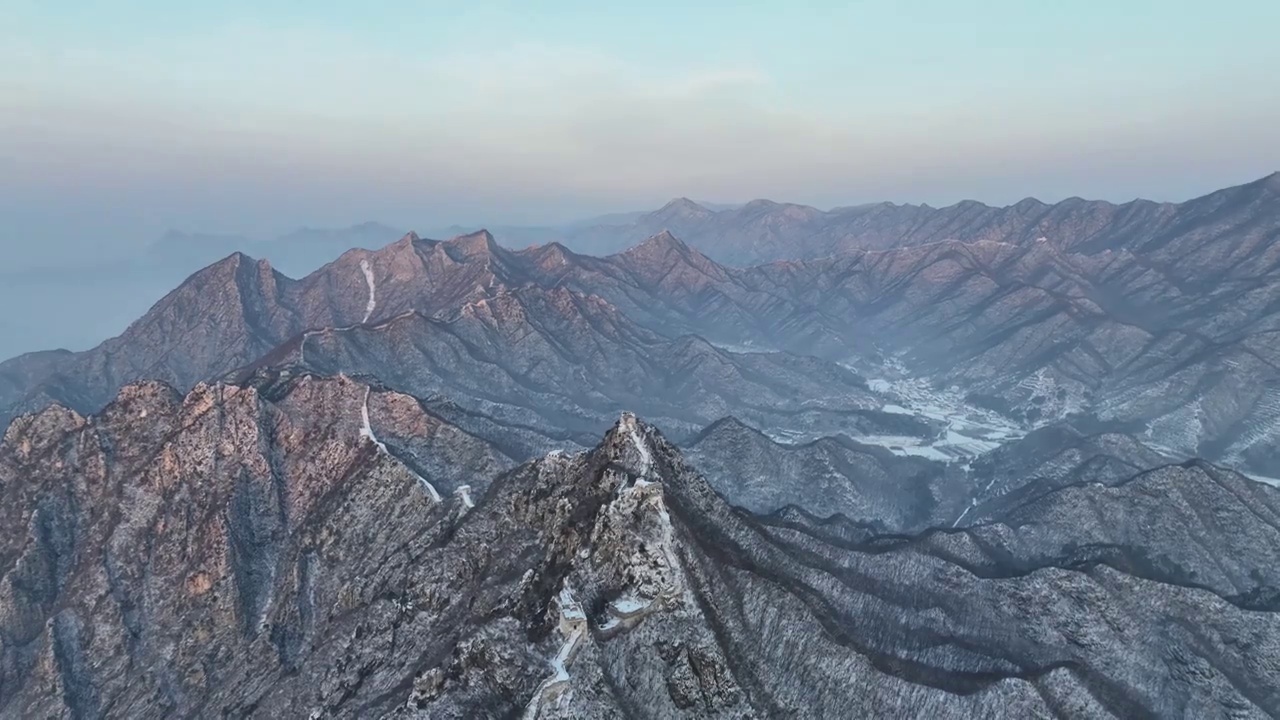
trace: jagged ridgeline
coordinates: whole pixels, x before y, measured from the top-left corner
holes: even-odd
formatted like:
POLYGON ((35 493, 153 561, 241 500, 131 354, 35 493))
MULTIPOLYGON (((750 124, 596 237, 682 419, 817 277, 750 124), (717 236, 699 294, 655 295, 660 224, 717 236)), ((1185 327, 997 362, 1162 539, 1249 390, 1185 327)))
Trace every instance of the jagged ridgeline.
POLYGON ((409 234, 378 250, 353 249, 299 280, 238 252, 194 274, 118 337, 86 352, 40 352, 0 363, 0 717, 617 718, 1249 718, 1280 717, 1280 480, 1280 302, 1280 175, 1181 204, 1023 201, 1007 208, 872 205, 826 211, 763 201, 715 211, 686 200, 564 233, 567 242, 624 251, 596 258, 554 243, 514 251, 482 231, 439 242, 409 234))
POLYGON ((13 531, 0 535, 0 713, 8 717, 733 717, 1267 717, 1279 709, 1280 607, 1274 562, 1280 504, 1274 489, 1205 465, 1173 465, 1104 486, 1058 476, 998 522, 901 538, 868 535, 864 525, 790 509, 763 517, 732 506, 652 427, 625 413, 590 450, 551 454, 495 474, 434 474, 398 436, 431 437, 439 453, 481 452, 485 445, 434 420, 412 398, 350 378, 303 374, 238 385, 201 385, 185 396, 155 382, 129 386, 100 413, 87 417, 58 407, 14 421, 0 446, 0 521, 13 531), (1168 526, 1141 534, 1142 514, 1119 511, 1128 527, 1105 521, 1072 546, 1065 537, 1104 507, 1143 506, 1154 495, 1170 500, 1168 526), (1192 540, 1168 537, 1185 511, 1201 517, 1192 540))
MULTIPOLYGON (((899 405, 920 416, 925 405, 900 402, 904 393, 937 406, 905 381, 999 416, 1020 433, 1059 423, 1130 433, 1176 457, 1202 457, 1264 477, 1280 477, 1280 346, 1276 345, 1280 286, 1280 174, 1175 205, 1141 201, 1120 205, 1070 200, 1051 206, 1029 200, 1001 209, 968 202, 940 209, 917 206, 863 206, 826 212, 764 201, 715 213, 683 200, 621 228, 578 229, 625 239, 629 249, 602 258, 579 254, 556 242, 512 251, 483 231, 440 242, 409 235, 379 250, 352 250, 302 279, 289 279, 266 262, 235 254, 193 275, 119 336, 89 351, 36 353, 0 363, 0 423, 57 402, 85 414, 98 411, 128 382, 157 378, 183 390, 249 367, 299 365, 320 373, 371 374, 402 392, 453 404, 438 411, 461 423, 463 413, 550 431, 560 441, 588 447, 604 421, 624 409, 637 411, 682 440, 729 414, 773 436, 809 442, 835 433, 894 439, 886 445, 919 446, 943 429, 875 413, 899 405), (890 396, 864 391, 890 387, 890 396)), ((597 247, 587 237, 567 234, 580 247, 597 247)))

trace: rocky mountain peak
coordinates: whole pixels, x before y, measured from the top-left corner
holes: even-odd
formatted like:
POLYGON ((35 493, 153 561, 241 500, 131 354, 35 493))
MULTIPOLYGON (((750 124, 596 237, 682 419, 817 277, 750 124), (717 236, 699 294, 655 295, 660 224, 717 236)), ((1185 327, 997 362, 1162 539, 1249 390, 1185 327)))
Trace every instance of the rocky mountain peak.
POLYGON ((622 256, 640 260, 662 260, 673 257, 677 257, 696 265, 715 265, 713 261, 681 240, 669 230, 664 230, 648 238, 624 252, 622 256))
POLYGON ((990 207, 984 203, 973 199, 964 199, 945 209, 954 209, 964 211, 974 211, 990 209, 990 207))
POLYGON ((663 230, 618 255, 636 274, 649 282, 672 283, 684 286, 705 282, 713 278, 722 280, 725 276, 724 269, 704 254, 690 247, 668 230, 663 230))
POLYGON ((650 226, 670 224, 681 226, 691 223, 701 222, 714 217, 716 213, 687 198, 681 197, 672 200, 659 209, 647 215, 644 219, 650 226))
POLYGON ((679 197, 671 200, 658 210, 660 212, 675 212, 700 215, 712 212, 711 211, 694 201, 686 197, 679 197))
MULTIPOLYGON (((560 475, 554 482, 560 486, 555 492, 566 492, 566 485, 590 484, 591 490, 581 495, 593 495, 605 502, 594 511, 606 510, 609 501, 624 494, 629 490, 645 490, 653 486, 665 486, 670 489, 680 488, 693 472, 686 464, 679 449, 666 440, 658 429, 642 420, 632 411, 623 411, 616 422, 605 432, 594 448, 573 456, 557 449, 525 465, 535 470, 543 482, 547 482, 549 472, 560 475)), ((585 485, 568 492, 586 491, 585 485)), ((532 488, 534 496, 542 494, 532 488)))
POLYGON ((575 254, 559 242, 552 242, 545 245, 531 247, 523 252, 532 258, 535 265, 544 272, 553 272, 571 264, 575 254))
POLYGON ((250 267, 256 264, 256 260, 245 253, 240 251, 235 251, 221 259, 193 273, 189 279, 200 277, 219 276, 227 276, 234 273, 242 266, 250 267))
POLYGON ((638 249, 644 249, 650 251, 667 251, 672 250, 683 253, 691 250, 688 246, 680 240, 669 230, 664 229, 662 231, 651 236, 635 246, 638 249))
POLYGON ((447 247, 461 252, 467 258, 496 255, 500 250, 493 235, 487 230, 482 229, 475 232, 456 237, 446 242, 447 247))
POLYGON ((1023 213, 1039 211, 1047 207, 1047 204, 1034 197, 1026 197, 1012 206, 1014 210, 1023 213))
POLYGON ((510 717, 616 717, 643 705, 662 717, 907 716, 929 709, 948 717, 1135 716, 1165 717, 1185 708, 1270 710, 1274 683, 1269 664, 1240 662, 1238 646, 1274 658, 1280 633, 1264 599, 1228 595, 1257 581, 1209 561, 1252 551, 1246 570, 1275 545, 1275 492, 1245 498, 1255 512, 1242 512, 1243 479, 1212 482, 1198 468, 1166 467, 1149 488, 1074 486, 1033 499, 1017 524, 960 529, 865 544, 843 523, 793 514, 781 522, 729 506, 654 427, 624 411, 592 450, 552 454, 506 472, 481 492, 436 492, 422 455, 396 447, 427 421, 417 400, 339 377, 263 375, 249 385, 201 384, 178 403, 164 385, 140 384, 125 388, 107 411, 85 420, 58 409, 16 421, 0 452, 0 520, 18 530, 1 552, 14 560, 0 570, 2 628, 26 644, 0 646, 6 682, 0 714, 24 717, 114 715, 98 708, 151 708, 182 717, 210 709, 227 716, 510 717), (1110 516, 1092 523, 1079 548, 1019 528, 1078 526, 1105 508, 1141 501, 1131 518, 1177 509, 1152 532, 1257 515, 1238 546, 1165 560, 1087 555, 1113 548, 1110 516), (1200 623, 1214 642, 1166 630, 1200 623), (939 638, 921 651, 917 637, 939 638))
POLYGON ((677 452, 662 439, 657 430, 639 420, 635 414, 629 411, 622 413, 616 424, 607 432, 600 447, 612 460, 628 470, 639 482, 658 482, 662 473, 660 459, 677 452))
POLYGON ((734 211, 735 215, 749 222, 761 223, 761 227, 772 228, 805 224, 819 219, 825 214, 820 210, 809 206, 791 203, 781 203, 766 199, 757 199, 751 201, 734 211))

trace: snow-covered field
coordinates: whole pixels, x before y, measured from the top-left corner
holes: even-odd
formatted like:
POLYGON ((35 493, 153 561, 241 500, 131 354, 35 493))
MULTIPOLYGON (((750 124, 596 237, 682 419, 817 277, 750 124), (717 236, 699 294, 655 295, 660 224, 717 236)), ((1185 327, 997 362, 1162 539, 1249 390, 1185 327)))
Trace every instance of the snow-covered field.
POLYGON ((882 411, 928 418, 945 424, 945 429, 939 438, 929 440, 911 437, 879 436, 854 437, 861 442, 884 446, 897 454, 915 455, 945 462, 965 461, 989 451, 1010 440, 1020 438, 1024 433, 1014 421, 965 403, 959 392, 935 391, 926 381, 908 378, 894 381, 879 381, 872 387, 883 388, 877 391, 887 399, 882 411))
MULTIPOLYGON (((944 428, 938 437, 930 439, 905 435, 849 434, 852 439, 865 444, 881 446, 900 456, 915 456, 946 463, 958 462, 967 465, 970 460, 1007 442, 1023 437, 1026 431, 1019 423, 992 411, 967 403, 959 388, 936 390, 927 379, 909 376, 901 365, 892 360, 883 367, 884 377, 867 378, 868 388, 882 399, 880 411, 929 419, 944 428)), ((817 439, 811 430, 795 428, 770 428, 765 431, 776 443, 799 444, 817 439)), ((846 364, 852 370, 860 370, 846 364)))
POLYGON ((924 439, 906 436, 867 435, 854 437, 856 441, 886 447, 896 454, 919 456, 943 462, 966 462, 1026 433, 1015 421, 988 410, 967 403, 958 388, 936 390, 927 379, 909 377, 900 364, 890 361, 885 368, 885 377, 868 379, 868 386, 885 400, 881 411, 927 418, 944 424, 945 430, 937 439, 924 439))

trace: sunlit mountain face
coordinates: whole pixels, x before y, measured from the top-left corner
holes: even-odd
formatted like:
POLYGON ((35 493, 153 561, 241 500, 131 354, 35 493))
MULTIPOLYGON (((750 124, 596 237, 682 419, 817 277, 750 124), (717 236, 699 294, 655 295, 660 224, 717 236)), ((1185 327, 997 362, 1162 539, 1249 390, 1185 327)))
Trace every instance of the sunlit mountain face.
POLYGON ((828 211, 765 201, 715 208, 689 200, 554 230, 527 248, 482 230, 439 241, 409 233, 380 243, 358 241, 293 276, 238 250, 192 274, 119 335, 87 351, 33 352, 0 364, 0 716, 25 717, 1010 717, 1273 717, 1280 707, 1280 478, 1280 186, 1275 175, 1180 204, 1023 201, 1007 208, 869 205, 828 211))

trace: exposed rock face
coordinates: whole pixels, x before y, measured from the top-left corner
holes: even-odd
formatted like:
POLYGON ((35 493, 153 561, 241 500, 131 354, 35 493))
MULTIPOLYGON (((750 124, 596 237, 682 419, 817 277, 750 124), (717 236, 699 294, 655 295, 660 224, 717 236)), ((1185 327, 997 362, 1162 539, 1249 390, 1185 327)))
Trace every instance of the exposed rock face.
MULTIPOLYGON (((57 408, 14 422, 0 448, 3 525, 28 530, 4 535, 0 557, 0 713, 18 716, 151 717, 186 715, 357 717, 829 717, 833 716, 1046 717, 1266 716, 1279 710, 1280 616, 1254 593, 1252 604, 1104 558, 1081 565, 1046 559, 1014 542, 991 573, 923 544, 843 541, 834 527, 777 517, 763 520, 728 505, 654 429, 625 414, 594 450, 525 463, 473 495, 438 492, 386 443, 388 425, 421 423, 420 409, 353 380, 260 376, 254 384, 201 386, 183 398, 159 384, 133 385, 91 419, 57 408)), ((1163 481, 1191 495, 1239 487, 1193 469, 1172 467, 1163 481)), ((1256 483, 1241 503, 1275 509, 1275 491, 1256 483)), ((1090 512, 1066 488, 1057 512, 1090 512)), ((1222 540, 1221 527, 1205 525, 1200 549, 1222 540)), ((1119 495, 1136 491, 1140 478, 1110 488, 1119 495)), ((947 533, 978 544, 974 529, 947 533)))
MULTIPOLYGON (((367 387, 351 381, 303 378, 269 387, 199 386, 184 398, 158 383, 130 386, 101 414, 88 419, 58 407, 13 423, 0 447, 0 488, 4 527, 28 530, 4 533, 0 590, 0 713, 22 716, 134 717, 255 712, 254 697, 277 678, 295 674, 302 659, 310 656, 316 628, 377 597, 404 557, 440 518, 465 509, 461 498, 435 500, 426 480, 360 432, 367 387)), ((360 671, 331 656, 317 681, 332 689, 353 681, 360 671)))

